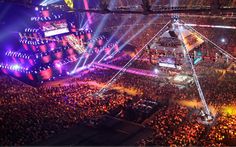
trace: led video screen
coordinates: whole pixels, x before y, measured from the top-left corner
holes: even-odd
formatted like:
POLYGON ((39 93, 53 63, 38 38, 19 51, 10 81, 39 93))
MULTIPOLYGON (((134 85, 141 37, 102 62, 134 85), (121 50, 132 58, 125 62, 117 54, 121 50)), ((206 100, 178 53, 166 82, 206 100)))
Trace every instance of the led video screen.
POLYGON ((163 57, 159 58, 159 66, 165 67, 176 68, 175 63, 175 58, 173 57, 163 57))
POLYGON ((44 33, 45 37, 48 37, 61 34, 68 33, 69 31, 68 26, 66 20, 59 20, 57 21, 52 21, 44 22, 40 22, 41 27, 44 33))
POLYGON ((73 34, 65 36, 65 40, 69 43, 71 47, 77 51, 78 51, 79 54, 81 54, 85 52, 86 50, 84 46, 83 41, 81 39, 77 39, 75 35, 73 34))

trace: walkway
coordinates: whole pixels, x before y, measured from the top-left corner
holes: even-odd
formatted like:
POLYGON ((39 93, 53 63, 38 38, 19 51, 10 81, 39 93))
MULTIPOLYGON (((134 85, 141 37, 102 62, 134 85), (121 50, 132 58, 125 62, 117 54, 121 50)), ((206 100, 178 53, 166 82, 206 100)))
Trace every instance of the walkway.
MULTIPOLYGON (((134 68, 130 68, 125 71, 125 72, 133 74, 145 76, 152 77, 156 77, 159 75, 152 73, 154 72, 149 70, 145 70, 134 68)), ((97 67, 97 66, 99 67, 103 67, 112 69, 116 70, 120 70, 123 68, 121 67, 120 67, 112 65, 105 64, 99 63, 95 63, 94 66, 97 67)))

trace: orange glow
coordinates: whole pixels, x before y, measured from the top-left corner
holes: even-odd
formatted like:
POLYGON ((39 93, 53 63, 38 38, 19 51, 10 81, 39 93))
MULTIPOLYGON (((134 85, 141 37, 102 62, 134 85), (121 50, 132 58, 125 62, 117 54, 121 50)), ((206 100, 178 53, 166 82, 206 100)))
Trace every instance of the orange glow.
MULTIPOLYGON (((181 100, 176 103, 178 103, 183 106, 194 108, 195 108, 199 109, 203 107, 201 101, 199 100, 198 102, 197 99, 193 99, 195 100, 181 100)), ((212 106, 210 105, 208 106, 213 116, 214 115, 215 116, 217 112, 217 110, 212 106)))

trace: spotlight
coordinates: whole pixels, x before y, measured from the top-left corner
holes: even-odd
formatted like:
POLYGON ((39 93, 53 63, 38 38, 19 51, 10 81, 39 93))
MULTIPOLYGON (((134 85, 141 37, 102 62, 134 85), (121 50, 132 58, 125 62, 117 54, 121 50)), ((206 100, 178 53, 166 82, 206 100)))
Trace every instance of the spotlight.
POLYGON ((154 70, 155 75, 156 74, 160 73, 159 72, 159 71, 156 67, 154 70))
POLYGON ((226 39, 224 38, 222 38, 221 41, 221 43, 226 43, 226 39))
POLYGON ((16 64, 17 65, 13 65, 12 68, 13 69, 15 70, 20 69, 20 66, 16 64))
POLYGON ((58 63, 57 62, 56 67, 60 68, 61 66, 62 65, 58 63))

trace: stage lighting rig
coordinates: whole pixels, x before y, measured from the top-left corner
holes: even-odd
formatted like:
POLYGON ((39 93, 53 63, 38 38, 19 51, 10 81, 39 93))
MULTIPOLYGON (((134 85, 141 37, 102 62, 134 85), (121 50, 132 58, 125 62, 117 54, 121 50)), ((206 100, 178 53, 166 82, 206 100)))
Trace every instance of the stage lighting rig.
POLYGON ((172 18, 172 22, 175 23, 179 21, 179 16, 177 15, 175 15, 170 18, 172 18))

